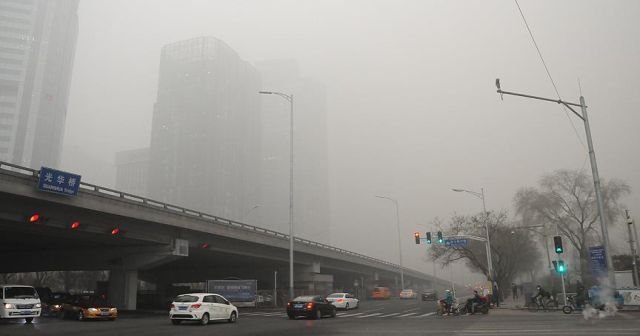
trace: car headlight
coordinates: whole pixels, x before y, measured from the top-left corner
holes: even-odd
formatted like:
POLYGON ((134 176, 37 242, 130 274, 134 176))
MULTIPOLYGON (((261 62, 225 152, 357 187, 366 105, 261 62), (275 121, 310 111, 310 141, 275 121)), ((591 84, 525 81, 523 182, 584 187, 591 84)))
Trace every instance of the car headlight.
POLYGON ((117 312, 117 310, 114 306, 114 308, 110 308, 110 311, 113 312, 117 312))
POLYGON ((4 306, 5 309, 14 309, 16 308, 14 304, 6 303, 4 306))
POLYGON ((98 312, 98 309, 94 308, 88 308, 88 311, 91 312, 98 312))
POLYGON ((41 303, 37 303, 37 305, 36 303, 34 307, 37 308, 41 308, 41 303))
POLYGON ((51 307, 54 309, 60 309, 61 307, 61 305, 52 305, 51 307))

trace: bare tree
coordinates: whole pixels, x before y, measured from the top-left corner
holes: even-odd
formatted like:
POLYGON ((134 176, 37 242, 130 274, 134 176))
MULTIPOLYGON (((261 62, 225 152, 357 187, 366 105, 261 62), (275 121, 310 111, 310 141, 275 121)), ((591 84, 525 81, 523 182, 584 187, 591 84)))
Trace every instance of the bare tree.
MULTIPOLYGON (((540 264, 540 251, 536 246, 529 232, 520 230, 513 230, 507 222, 507 215, 503 212, 497 214, 490 211, 486 216, 482 214, 474 216, 455 216, 451 218, 449 228, 445 231, 446 235, 455 235, 464 234, 485 237, 485 221, 489 226, 489 232, 491 240, 491 248, 493 267, 496 281, 500 288, 508 288, 509 284, 518 276, 532 270, 536 270, 540 264)), ((433 260, 443 265, 447 265, 458 260, 464 260, 471 269, 479 271, 489 276, 486 254, 485 243, 477 241, 470 241, 466 247, 454 248, 435 243, 433 243, 428 256, 433 260)))
MULTIPOLYGON (((600 237, 600 232, 598 228, 599 217, 592 178, 582 171, 572 170, 558 170, 553 173, 544 175, 540 181, 538 188, 531 187, 519 189, 514 199, 517 214, 522 217, 524 225, 550 225, 563 235, 578 252, 580 257, 580 267, 583 282, 590 283, 588 247, 600 237)), ((601 181, 603 192, 604 214, 608 223, 612 225, 620 215, 622 209, 619 202, 622 197, 630 193, 630 188, 626 183, 616 180, 606 181, 601 181)))

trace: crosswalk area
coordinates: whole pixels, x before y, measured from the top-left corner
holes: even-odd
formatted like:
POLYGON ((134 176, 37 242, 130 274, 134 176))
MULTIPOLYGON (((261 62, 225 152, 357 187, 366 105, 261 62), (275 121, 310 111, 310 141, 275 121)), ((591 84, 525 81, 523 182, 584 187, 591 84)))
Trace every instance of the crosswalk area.
MULTIPOLYGON (((426 318, 435 316, 437 312, 400 312, 388 313, 377 311, 364 311, 360 312, 346 311, 336 313, 336 318, 351 318, 355 319, 378 318, 382 319, 389 318, 426 318)), ((284 319, 288 317, 285 312, 273 311, 254 311, 250 312, 240 312, 240 318, 280 318, 284 319)))

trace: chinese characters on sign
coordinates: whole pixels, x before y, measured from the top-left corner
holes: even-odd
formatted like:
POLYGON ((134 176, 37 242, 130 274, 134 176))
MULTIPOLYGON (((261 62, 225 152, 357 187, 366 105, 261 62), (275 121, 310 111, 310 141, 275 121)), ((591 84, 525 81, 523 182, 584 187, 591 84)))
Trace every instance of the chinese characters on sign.
POLYGON ((444 241, 444 243, 446 247, 459 248, 466 247, 468 243, 468 240, 466 239, 448 239, 444 241))
POLYGON ((82 176, 74 174, 53 169, 45 167, 42 167, 40 171, 38 185, 38 190, 71 196, 77 195, 79 188, 81 177, 82 176))

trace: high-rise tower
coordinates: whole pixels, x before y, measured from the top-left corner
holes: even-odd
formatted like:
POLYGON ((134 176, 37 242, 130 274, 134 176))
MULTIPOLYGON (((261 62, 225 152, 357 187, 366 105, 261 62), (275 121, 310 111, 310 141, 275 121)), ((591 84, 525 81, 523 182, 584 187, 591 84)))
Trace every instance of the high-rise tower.
POLYGON ((60 160, 73 62, 75 51, 78 28, 78 19, 77 14, 78 0, 3 0, 0 4, 0 160, 31 167, 38 168, 43 165, 57 167, 60 160))
POLYGON ((165 45, 162 50, 158 94, 153 116, 148 183, 148 191, 151 198, 207 212, 230 219, 241 220, 244 214, 258 204, 259 195, 258 178, 260 159, 260 108, 259 101, 260 79, 256 70, 225 43, 213 37, 200 37, 165 45))

